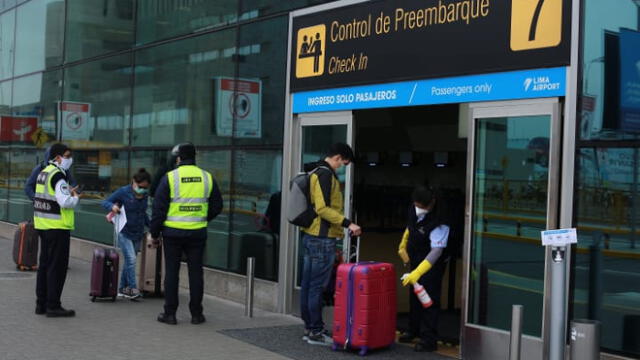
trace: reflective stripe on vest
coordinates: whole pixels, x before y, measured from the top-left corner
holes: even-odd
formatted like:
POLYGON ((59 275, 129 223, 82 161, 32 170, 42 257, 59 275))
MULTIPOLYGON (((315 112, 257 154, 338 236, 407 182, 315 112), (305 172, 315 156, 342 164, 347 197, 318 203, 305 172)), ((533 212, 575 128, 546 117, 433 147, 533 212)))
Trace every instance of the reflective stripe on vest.
POLYGON ((57 173, 61 173, 60 169, 53 165, 48 165, 38 176, 36 184, 34 203, 34 228, 40 230, 48 230, 55 229, 72 230, 74 227, 74 213, 73 209, 66 209, 60 207, 55 196, 55 189, 51 182, 53 178, 57 173))
POLYGON ((193 165, 185 165, 167 173, 170 191, 170 202, 166 220, 165 219, 164 226, 172 228, 188 230, 195 230, 207 227, 208 202, 212 189, 212 184, 213 180, 211 174, 193 165))

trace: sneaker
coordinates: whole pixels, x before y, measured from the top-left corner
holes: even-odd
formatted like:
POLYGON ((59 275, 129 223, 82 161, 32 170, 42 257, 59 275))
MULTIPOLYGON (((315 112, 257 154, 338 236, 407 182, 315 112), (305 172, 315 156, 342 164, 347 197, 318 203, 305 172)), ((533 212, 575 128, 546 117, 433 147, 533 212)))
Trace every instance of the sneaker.
POLYGON ((135 288, 130 288, 128 293, 131 300, 134 300, 139 298, 142 296, 139 290, 135 288))
POLYGON ((119 289, 118 292, 117 296, 120 298, 128 298, 129 290, 129 288, 121 288, 123 289, 119 289))
POLYGON ((306 342, 306 341, 310 340, 309 339, 310 330, 309 329, 305 329, 302 337, 302 340, 306 342))
POLYGON ((322 330, 324 331, 315 332, 311 332, 309 333, 307 342, 312 345, 316 345, 331 346, 333 343, 333 339, 329 336, 327 330, 322 330))

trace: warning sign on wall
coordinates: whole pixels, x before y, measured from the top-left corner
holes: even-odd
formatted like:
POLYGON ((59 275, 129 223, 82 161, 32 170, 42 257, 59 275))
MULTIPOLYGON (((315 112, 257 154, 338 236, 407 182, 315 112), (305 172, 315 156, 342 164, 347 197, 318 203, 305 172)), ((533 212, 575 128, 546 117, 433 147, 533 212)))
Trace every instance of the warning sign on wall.
POLYGON ((32 141, 32 136, 38 127, 38 118, 30 116, 0 116, 0 141, 4 142, 21 143, 28 143, 32 141))
POLYGON ((90 134, 89 118, 90 114, 91 104, 76 102, 64 101, 59 103, 58 118, 61 124, 61 140, 89 140, 90 134))
POLYGON ((214 92, 215 96, 214 109, 214 119, 216 132, 217 136, 231 137, 234 129, 234 119, 235 121, 235 133, 232 135, 237 138, 261 138, 261 81, 257 79, 237 79, 220 77, 214 79, 214 92))

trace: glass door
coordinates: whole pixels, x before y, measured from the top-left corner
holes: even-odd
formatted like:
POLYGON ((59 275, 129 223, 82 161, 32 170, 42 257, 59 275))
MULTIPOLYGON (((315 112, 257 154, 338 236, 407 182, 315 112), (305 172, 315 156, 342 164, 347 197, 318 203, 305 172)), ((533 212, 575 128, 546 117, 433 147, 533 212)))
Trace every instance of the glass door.
MULTIPOLYGON (((296 173, 304 171, 305 165, 324 159, 326 151, 334 143, 341 142, 346 143, 353 147, 352 122, 352 112, 332 112, 329 113, 305 114, 298 116, 296 129, 298 142, 297 151, 292 156, 296 164, 296 173)), ((303 255, 301 232, 297 228, 295 234, 295 249, 294 280, 292 304, 292 313, 299 314, 299 294, 303 255)), ((337 174, 343 193, 345 202, 344 207, 347 217, 351 212, 353 166, 339 168, 337 174)), ((349 258, 350 238, 345 234, 343 241, 337 244, 337 248, 341 251, 345 259, 349 258)))
POLYGON ((478 104, 471 105, 470 129, 473 137, 469 144, 469 163, 467 203, 467 245, 466 249, 467 285, 466 318, 463 335, 464 341, 463 354, 465 359, 490 359, 507 358, 512 304, 524 305, 523 330, 525 337, 523 353, 528 357, 541 359, 545 303, 546 273, 546 252, 540 241, 540 231, 554 227, 556 222, 557 180, 559 155, 558 104, 556 99, 530 101, 478 104))

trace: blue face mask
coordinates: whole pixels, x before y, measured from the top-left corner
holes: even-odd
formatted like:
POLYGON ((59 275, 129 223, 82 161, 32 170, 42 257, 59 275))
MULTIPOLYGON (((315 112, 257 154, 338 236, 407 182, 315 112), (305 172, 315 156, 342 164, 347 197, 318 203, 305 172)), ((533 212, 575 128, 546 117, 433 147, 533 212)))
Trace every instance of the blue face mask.
POLYGON ((149 190, 145 188, 145 189, 137 187, 134 190, 135 193, 139 195, 145 195, 147 194, 149 190))

